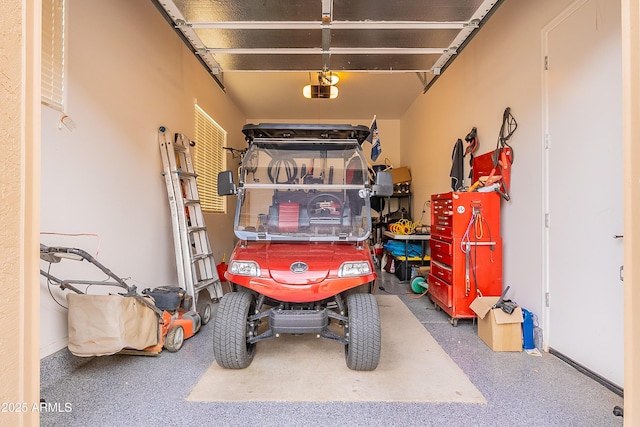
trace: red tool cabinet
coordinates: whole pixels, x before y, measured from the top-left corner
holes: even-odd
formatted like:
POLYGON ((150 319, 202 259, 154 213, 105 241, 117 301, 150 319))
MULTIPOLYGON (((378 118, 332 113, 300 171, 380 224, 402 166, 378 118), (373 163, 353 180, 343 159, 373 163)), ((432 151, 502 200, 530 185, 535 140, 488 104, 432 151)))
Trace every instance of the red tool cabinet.
POLYGON ((499 296, 502 292, 502 243, 500 233, 500 195, 495 192, 450 192, 431 195, 431 238, 430 242, 431 270, 427 280, 429 294, 437 309, 441 309, 451 316, 451 322, 455 327, 459 318, 475 318, 475 314, 468 306, 478 295, 487 296, 499 296))

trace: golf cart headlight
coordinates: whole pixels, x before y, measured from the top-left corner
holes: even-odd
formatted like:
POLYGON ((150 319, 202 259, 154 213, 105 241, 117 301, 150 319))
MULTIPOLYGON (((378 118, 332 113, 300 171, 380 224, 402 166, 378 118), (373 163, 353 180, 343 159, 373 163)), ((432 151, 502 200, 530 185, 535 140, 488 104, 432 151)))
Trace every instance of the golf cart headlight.
POLYGON ((359 262, 346 262, 341 265, 338 272, 338 277, 349 277, 368 275, 371 271, 369 263, 365 261, 359 262))
POLYGON ((260 276, 260 269, 257 263, 253 261, 232 261, 229 270, 233 274, 247 276, 253 276, 255 277, 260 276))

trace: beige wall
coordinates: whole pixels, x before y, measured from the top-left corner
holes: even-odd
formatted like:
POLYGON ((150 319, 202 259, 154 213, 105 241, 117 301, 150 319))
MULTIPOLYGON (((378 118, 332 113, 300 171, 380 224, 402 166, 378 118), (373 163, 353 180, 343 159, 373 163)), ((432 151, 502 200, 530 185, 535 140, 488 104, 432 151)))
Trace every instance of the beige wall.
POLYGON ((623 101, 623 126, 625 201, 624 254, 625 314, 625 375, 624 426, 635 426, 640 424, 640 370, 638 366, 640 351, 640 282, 640 275, 635 273, 640 254, 640 163, 640 0, 622 0, 623 101))
POLYGON ((3 36, 0 40, 0 50, 3 60, 0 73, 0 123, 2 159, 0 170, 0 285, 0 321, 2 325, 0 337, 0 403, 24 403, 14 413, 0 413, 0 425, 39 425, 38 411, 33 411, 33 405, 39 403, 39 362, 38 347, 39 335, 38 312, 39 302, 37 261, 38 257, 38 200, 39 188, 38 172, 39 152, 38 148, 40 121, 39 111, 40 87, 40 63, 39 59, 40 43, 40 2, 13 2, 0 9, 0 20, 3 30, 3 36))
MULTIPOLYGON (((511 297, 539 316, 543 313, 543 271, 542 267, 543 225, 543 142, 542 85, 543 67, 541 39, 541 30, 573 1, 571 0, 542 0, 534 2, 512 1, 504 2, 478 34, 425 95, 418 98, 401 120, 402 160, 412 168, 413 176, 412 186, 415 200, 427 199, 430 194, 451 191, 450 173, 452 149, 456 140, 465 137, 474 125, 478 130, 479 148, 475 154, 480 155, 495 150, 505 108, 509 107, 519 125, 509 143, 513 146, 515 156, 511 174, 511 199, 508 203, 508 209, 502 209, 501 228, 504 246, 503 269, 504 280, 511 285, 511 297)), ((465 176, 469 172, 468 156, 465 160, 465 176)))
MULTIPOLYGON (((177 283, 171 223, 157 135, 160 125, 194 138, 194 103, 198 102, 228 133, 230 146, 239 146, 243 141, 240 130, 245 118, 169 26, 150 1, 109 0, 68 1, 66 114, 75 122, 75 129, 59 128, 60 112, 42 107, 42 201, 41 230, 46 233, 65 233, 74 235, 43 234, 41 239, 44 244, 79 247, 96 256, 101 263, 140 289, 177 283)), ((57 288, 41 280, 41 357, 66 347, 66 310, 60 306, 67 302, 57 288)), ((233 245, 232 215, 212 214, 205 217, 215 258, 218 263, 233 245)), ((102 273, 87 264, 66 260, 51 266, 51 273, 62 279, 75 278, 103 279, 102 273)))
MULTIPOLYGON (((543 312, 543 196, 544 191, 543 168, 543 62, 542 29, 571 4, 574 0, 542 0, 534 2, 507 0, 429 91, 426 95, 418 98, 401 120, 402 160, 412 169, 414 198, 425 198, 434 193, 450 191, 451 152, 456 138, 463 138, 473 125, 478 127, 480 144, 479 155, 495 149, 504 109, 509 106, 518 122, 518 129, 511 140, 515 153, 511 179, 511 200, 502 212, 502 232, 504 245, 504 280, 511 285, 511 297, 535 313, 543 312)), ((625 138, 625 263, 624 275, 625 297, 625 425, 637 425, 634 408, 639 399, 637 389, 640 378, 637 369, 640 315, 637 309, 640 289, 633 272, 638 244, 633 239, 640 217, 637 212, 639 196, 637 169, 640 157, 637 150, 639 110, 638 77, 638 30, 639 8, 637 0, 623 0, 622 5, 627 29, 624 35, 625 75, 625 138)), ((602 0, 598 4, 599 8, 619 8, 615 3, 602 0)))

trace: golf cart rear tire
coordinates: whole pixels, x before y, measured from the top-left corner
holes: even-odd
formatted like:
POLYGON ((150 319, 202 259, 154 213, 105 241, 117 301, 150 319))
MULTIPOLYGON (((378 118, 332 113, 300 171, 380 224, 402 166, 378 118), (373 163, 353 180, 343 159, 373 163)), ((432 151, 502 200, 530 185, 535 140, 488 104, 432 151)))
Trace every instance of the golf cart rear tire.
POLYGON ((215 359, 219 366, 228 369, 242 369, 248 367, 252 362, 255 352, 255 344, 248 344, 247 339, 249 327, 247 321, 250 311, 252 315, 255 308, 255 300, 252 294, 247 292, 232 292, 224 295, 221 300, 213 324, 213 349, 215 359))
POLYGON ((165 348, 170 352, 176 352, 180 350, 184 342, 184 329, 180 326, 176 326, 171 328, 167 334, 165 341, 165 348))
POLYGON ((347 296, 348 324, 348 342, 345 348, 346 361, 348 368, 358 371, 371 371, 376 369, 379 363, 381 347, 381 332, 379 310, 375 296, 371 294, 359 293, 355 293, 347 296))

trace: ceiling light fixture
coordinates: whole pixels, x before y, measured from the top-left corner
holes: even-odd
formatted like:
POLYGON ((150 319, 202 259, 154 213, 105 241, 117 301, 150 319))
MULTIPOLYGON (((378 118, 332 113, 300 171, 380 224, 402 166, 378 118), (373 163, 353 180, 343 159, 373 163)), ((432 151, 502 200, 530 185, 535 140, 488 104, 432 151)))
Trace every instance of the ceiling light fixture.
POLYGON ((319 98, 324 98, 333 99, 337 98, 339 92, 337 86, 315 85, 306 85, 303 89, 303 96, 308 99, 319 98))
POLYGON ((339 77, 330 72, 318 72, 317 80, 318 84, 310 84, 303 87, 303 96, 308 99, 318 98, 333 99, 337 98, 339 92, 335 84, 339 81, 339 77))

